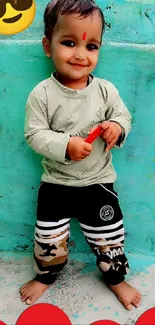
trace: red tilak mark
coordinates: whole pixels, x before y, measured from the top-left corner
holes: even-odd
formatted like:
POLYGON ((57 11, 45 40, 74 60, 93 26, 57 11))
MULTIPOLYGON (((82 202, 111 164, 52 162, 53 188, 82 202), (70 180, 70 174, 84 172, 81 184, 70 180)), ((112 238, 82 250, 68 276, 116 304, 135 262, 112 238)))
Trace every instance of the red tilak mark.
POLYGON ((83 35, 82 39, 85 40, 86 40, 86 31, 83 35))

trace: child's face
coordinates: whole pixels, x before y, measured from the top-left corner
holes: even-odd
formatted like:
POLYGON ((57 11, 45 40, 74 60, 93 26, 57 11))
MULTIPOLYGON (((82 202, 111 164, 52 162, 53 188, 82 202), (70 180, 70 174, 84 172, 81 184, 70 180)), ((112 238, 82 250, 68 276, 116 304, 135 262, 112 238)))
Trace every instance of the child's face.
POLYGON ((99 51, 101 45, 102 23, 101 19, 98 12, 94 12, 94 14, 85 18, 82 18, 74 14, 66 15, 59 17, 55 30, 52 36, 49 52, 47 54, 47 47, 43 46, 47 55, 52 57, 55 66, 57 71, 65 77, 71 80, 75 81, 89 75, 94 69, 98 61, 99 51))

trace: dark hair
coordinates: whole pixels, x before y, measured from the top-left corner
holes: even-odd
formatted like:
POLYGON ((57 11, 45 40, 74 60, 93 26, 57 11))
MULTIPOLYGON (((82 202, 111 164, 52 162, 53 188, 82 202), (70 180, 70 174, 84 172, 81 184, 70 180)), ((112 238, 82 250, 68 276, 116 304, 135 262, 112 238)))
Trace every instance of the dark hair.
POLYGON ((82 17, 87 17, 92 14, 96 11, 98 11, 101 17, 102 23, 102 33, 104 32, 105 26, 105 21, 103 13, 101 9, 97 6, 93 0, 53 0, 48 3, 45 10, 44 15, 44 33, 50 42, 51 40, 52 34, 57 22, 59 16, 62 15, 77 14, 82 17))

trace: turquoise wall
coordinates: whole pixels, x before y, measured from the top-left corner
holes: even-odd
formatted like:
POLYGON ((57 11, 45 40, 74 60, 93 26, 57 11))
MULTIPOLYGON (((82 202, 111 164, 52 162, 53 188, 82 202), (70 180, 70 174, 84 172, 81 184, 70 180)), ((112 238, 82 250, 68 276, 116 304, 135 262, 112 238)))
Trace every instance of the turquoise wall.
MULTIPOLYGON (((101 0, 97 2, 104 10, 107 23, 107 27, 104 39, 104 45, 101 51, 100 61, 94 75, 109 79, 119 88, 121 95, 133 116, 133 129, 124 147, 120 150, 113 150, 114 162, 118 175, 116 187, 119 192, 120 201, 124 214, 127 234, 126 239, 126 248, 128 252, 149 254, 153 255, 155 251, 155 154, 154 146, 155 132, 155 102, 154 98, 155 90, 155 0, 117 0, 113 1, 101 0)), ((40 40, 43 33, 42 14, 44 8, 48 1, 36 0, 37 10, 36 16, 31 26, 25 31, 17 35, 9 36, 0 35, 0 151, 1 155, 0 164, 0 250, 13 251, 32 251, 37 191, 42 171, 40 163, 41 157, 37 156, 24 142, 23 131, 25 104, 28 94, 37 83, 50 75, 50 64, 44 55, 40 40)), ((72 252, 86 252, 86 245, 78 226, 76 222, 72 222, 72 240, 76 241, 76 246, 72 248, 72 252)))

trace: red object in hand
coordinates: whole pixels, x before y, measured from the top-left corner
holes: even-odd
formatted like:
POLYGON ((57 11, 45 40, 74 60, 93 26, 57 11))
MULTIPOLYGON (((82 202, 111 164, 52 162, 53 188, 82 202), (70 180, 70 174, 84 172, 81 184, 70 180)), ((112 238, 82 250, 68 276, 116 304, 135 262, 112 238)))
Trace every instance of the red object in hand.
POLYGON ((91 144, 95 139, 101 135, 102 131, 102 129, 100 125, 98 125, 88 136, 85 140, 85 142, 90 143, 91 144))

